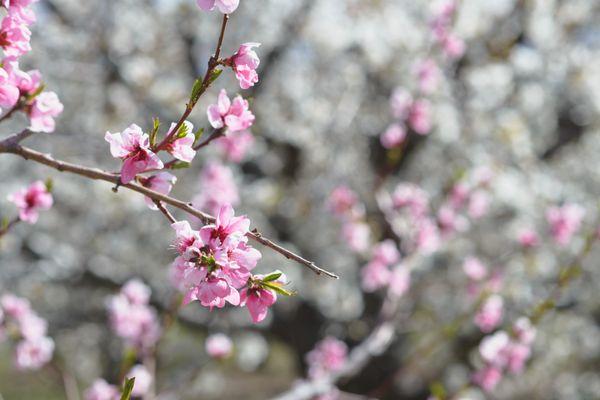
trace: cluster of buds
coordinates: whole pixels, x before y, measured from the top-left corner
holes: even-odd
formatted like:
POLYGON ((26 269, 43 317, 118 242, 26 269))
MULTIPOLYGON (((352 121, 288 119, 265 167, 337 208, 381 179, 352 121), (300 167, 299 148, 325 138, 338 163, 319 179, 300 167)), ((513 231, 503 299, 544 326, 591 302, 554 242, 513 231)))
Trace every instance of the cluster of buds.
POLYGON ((55 346, 53 340, 47 336, 47 322, 36 314, 27 300, 11 294, 4 294, 0 299, 0 341, 8 338, 17 341, 14 362, 17 369, 22 370, 35 370, 39 369, 51 361, 55 346))
POLYGON ((455 17, 457 9, 457 0, 442 0, 434 4, 430 26, 434 42, 440 46, 443 53, 448 59, 453 60, 459 59, 464 55, 466 48, 464 41, 455 34, 452 30, 453 21, 455 17))
POLYGON ((400 262, 401 256, 399 251, 395 243, 390 238, 379 243, 373 248, 372 257, 369 263, 362 268, 362 286, 365 291, 370 292, 387 287, 395 296, 400 296, 408 290, 410 283, 410 270, 400 262))

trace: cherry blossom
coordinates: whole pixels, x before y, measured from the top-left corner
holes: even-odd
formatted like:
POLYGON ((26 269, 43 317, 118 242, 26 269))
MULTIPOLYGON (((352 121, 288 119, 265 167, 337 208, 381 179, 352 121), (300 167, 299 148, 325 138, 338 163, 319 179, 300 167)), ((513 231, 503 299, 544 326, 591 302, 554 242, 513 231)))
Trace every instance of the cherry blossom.
POLYGON ((333 337, 327 337, 315 345, 314 349, 309 352, 306 356, 306 361, 309 367, 308 372, 308 376, 312 379, 318 379, 324 374, 331 372, 339 371, 347 361, 348 351, 347 345, 343 342, 333 337))
POLYGON ((212 11, 215 7, 224 14, 229 14, 233 12, 238 8, 240 0, 195 0, 200 8, 205 11, 212 11))
POLYGON ((401 125, 396 123, 389 126, 384 133, 380 136, 380 141, 383 147, 389 149, 400 146, 405 141, 406 137, 406 129, 401 125))
POLYGON ((212 127, 217 129, 226 127, 231 132, 241 131, 249 128, 253 124, 255 117, 249 109, 249 103, 239 95, 232 100, 230 100, 225 89, 222 89, 219 94, 217 103, 209 106, 207 110, 208 119, 212 127))
POLYGON ((233 66, 237 78, 242 89, 248 89, 258 82, 259 78, 256 70, 260 63, 258 56, 253 49, 255 47, 259 47, 261 43, 250 42, 241 45, 237 52, 230 58, 230 62, 233 66))
POLYGON ((123 165, 121 171, 121 183, 126 184, 135 178, 136 174, 149 170, 162 169, 164 165, 157 155, 150 150, 149 143, 149 136, 143 132, 139 126, 132 124, 121 133, 114 133, 106 132, 105 139, 110 145, 110 150, 113 157, 123 159, 123 165))
POLYGON ((546 218, 550 226, 550 230, 553 238, 556 243, 561 246, 565 246, 569 243, 572 237, 579 229, 586 211, 580 206, 576 204, 569 203, 561 206, 554 206, 549 208, 546 212, 546 218))
POLYGON ((488 333, 498 326, 502 319, 503 315, 503 299, 498 295, 492 295, 486 299, 474 317, 474 323, 479 327, 482 332, 488 333))
POLYGON ((217 145, 225 155, 228 161, 239 163, 243 160, 249 150, 255 142, 254 136, 247 130, 241 130, 243 131, 231 132, 215 141, 217 145))
POLYGON ((39 210, 47 210, 51 208, 53 204, 53 198, 51 194, 48 190, 45 183, 41 181, 36 181, 27 188, 22 189, 8 196, 8 200, 14 203, 19 210, 19 220, 32 224, 35 224, 39 217, 39 210))
POLYGON ((227 204, 234 206, 238 205, 240 201, 238 190, 231 170, 227 167, 216 161, 211 161, 206 164, 202 170, 200 176, 200 192, 193 198, 192 202, 195 207, 214 215, 221 209, 221 207, 227 204))
MULTIPOLYGON (((164 146, 167 152, 177 159, 189 163, 194 159, 196 152, 193 147, 196 138, 193 130, 194 128, 192 123, 186 120, 182 125, 179 131, 171 141, 164 146)), ((171 135, 172 131, 176 127, 176 123, 172 123, 167 135, 171 135)))
POLYGON ((121 395, 119 390, 116 386, 109 384, 103 379, 96 379, 93 383, 84 393, 84 400, 116 400, 120 399, 121 395))
POLYGON ((233 344, 230 338, 226 335, 222 333, 218 333, 210 335, 206 340, 205 345, 207 354, 213 358, 219 359, 227 357, 231 355, 233 348, 233 344))
POLYGON ((57 94, 53 92, 43 92, 36 97, 30 107, 29 111, 30 125, 30 129, 35 132, 44 132, 49 133, 55 131, 55 122, 54 118, 61 114, 64 108, 63 104, 60 101, 57 94))

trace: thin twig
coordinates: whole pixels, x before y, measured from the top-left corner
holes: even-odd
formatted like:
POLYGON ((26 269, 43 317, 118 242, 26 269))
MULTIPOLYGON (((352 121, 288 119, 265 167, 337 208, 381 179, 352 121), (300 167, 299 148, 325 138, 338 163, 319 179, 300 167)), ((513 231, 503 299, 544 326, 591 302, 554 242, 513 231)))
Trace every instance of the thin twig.
MULTIPOLYGON (((215 222, 215 218, 193 207, 191 203, 188 203, 152 190, 136 183, 120 184, 120 176, 117 174, 111 174, 96 168, 90 168, 56 159, 51 156, 23 146, 19 145, 16 137, 22 136, 22 133, 14 135, 0 142, 0 153, 9 153, 17 155, 27 160, 31 160, 62 172, 68 172, 96 180, 102 180, 140 193, 154 200, 168 204, 198 218, 205 224, 210 224, 215 222)), ((339 277, 335 274, 319 267, 314 263, 264 237, 259 231, 254 230, 247 233, 248 237, 281 254, 288 259, 293 260, 309 268, 316 274, 338 279, 339 277)))
POLYGON ((171 223, 173 223, 177 222, 175 218, 173 216, 164 205, 162 202, 155 200, 154 201, 154 202, 157 207, 165 216, 171 223))
POLYGON ((17 217, 16 217, 7 224, 4 228, 0 229, 0 238, 9 232, 10 229, 20 221, 21 220, 17 217))
POLYGON ((196 98, 191 98, 189 103, 187 104, 184 112, 174 127, 170 132, 156 148, 155 150, 158 151, 165 148, 165 147, 170 141, 173 136, 176 135, 180 128, 189 116, 194 108, 201 95, 207 90, 211 83, 211 77, 216 67, 220 64, 219 59, 223 43, 226 28, 229 18, 228 14, 224 14, 219 37, 214 55, 208 60, 208 67, 203 79, 199 93, 196 98))

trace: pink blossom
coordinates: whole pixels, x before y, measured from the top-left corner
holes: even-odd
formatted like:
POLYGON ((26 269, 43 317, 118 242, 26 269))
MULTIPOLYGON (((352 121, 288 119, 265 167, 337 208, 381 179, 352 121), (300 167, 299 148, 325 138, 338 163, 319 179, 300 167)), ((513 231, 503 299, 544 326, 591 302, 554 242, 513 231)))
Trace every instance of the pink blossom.
POLYGON ((482 332, 486 333, 490 332, 498 326, 502 319, 503 315, 503 299, 498 295, 492 295, 486 299, 474 317, 474 323, 479 327, 482 332))
POLYGON ((247 130, 236 132, 232 132, 216 140, 217 145, 225 155, 228 161, 236 163, 240 163, 244 158, 249 149, 251 148, 255 141, 254 136, 247 130))
POLYGON ((489 392, 493 390, 498 384, 502 378, 502 370, 496 367, 492 366, 487 366, 482 369, 478 371, 474 374, 473 379, 474 383, 481 387, 484 391, 489 392))
POLYGON ((512 328, 515 335, 520 342, 527 345, 531 345, 535 339, 536 333, 536 328, 532 324, 530 320, 526 317, 521 317, 515 321, 512 328))
POLYGON ((469 198, 471 193, 471 189, 466 183, 462 182, 458 182, 453 186, 451 191, 449 200, 452 207, 457 210, 463 207, 463 206, 469 198))
POLYGON ((482 190, 478 190, 473 192, 470 198, 468 208, 468 213, 471 218, 476 219, 483 217, 488 211, 490 202, 490 197, 488 193, 482 190))
POLYGON ((221 333, 216 333, 218 334, 213 334, 207 337, 205 344, 206 351, 210 357, 218 359, 226 358, 230 356, 232 352, 233 348, 233 344, 230 338, 226 335, 221 333))
POLYGON ((532 229, 523 229, 519 234, 518 239, 520 245, 527 249, 539 246, 540 242, 540 239, 537 233, 532 229))
MULTIPOLYGON (((171 141, 166 145, 165 150, 178 160, 190 163, 194 159, 196 152, 193 148, 195 140, 195 135, 193 131, 194 128, 192 123, 186 120, 181 127, 179 133, 183 129, 187 132, 184 136, 180 137, 179 134, 175 134, 175 139, 171 141)), ((167 134, 170 135, 172 131, 176 126, 176 123, 172 123, 170 128, 167 134)))
POLYGON ((433 252, 437 250, 441 244, 441 240, 438 227, 430 218, 424 218, 419 221, 418 231, 415 240, 415 245, 418 251, 424 254, 428 254, 433 252))
POLYGON ((109 144, 112 156, 123 160, 123 165, 121 171, 121 183, 126 184, 133 180, 137 174, 148 170, 161 169, 165 166, 157 155, 150 150, 149 143, 149 136, 143 132, 139 126, 132 124, 121 133, 114 133, 106 132, 105 139, 109 144))
POLYGON ((0 108, 11 108, 15 106, 19 99, 20 95, 19 89, 9 78, 9 76, 6 70, 0 67, 0 108))
POLYGON ((406 293, 410 287, 410 270, 404 265, 400 264, 392 269, 392 272, 390 277, 389 288, 390 293, 397 297, 399 297, 406 293))
POLYGON ((380 140, 383 147, 390 149, 400 146, 405 141, 406 137, 406 131, 404 127, 400 124, 394 123, 387 128, 385 132, 381 135, 380 140))
MULTIPOLYGON (((151 176, 142 180, 142 185, 152 190, 166 195, 170 193, 177 180, 175 176, 167 172, 158 172, 160 173, 151 176)), ((144 197, 145 201, 148 207, 153 210, 158 210, 158 208, 152 199, 148 197, 144 197)))
POLYGON ((392 197, 392 202, 395 209, 408 209, 411 216, 417 219, 421 218, 428 212, 429 202, 428 194, 417 185, 410 183, 400 183, 393 192, 392 197))
POLYGON ((463 56, 466 50, 466 46, 463 40, 458 37, 453 33, 449 32, 442 41, 442 47, 445 54, 449 59, 454 60, 459 58, 463 56))
POLYGON ((42 85, 42 78, 41 73, 37 70, 32 70, 27 72, 20 70, 18 61, 9 61, 5 63, 4 68, 8 74, 10 82, 18 88, 21 94, 30 95, 34 94, 42 85))
POLYGON ((277 294, 272 290, 264 288, 258 288, 254 289, 250 288, 245 288, 241 294, 241 305, 246 306, 254 323, 258 323, 265 319, 269 308, 277 301, 277 294))
POLYGON ((412 129, 417 133, 421 135, 425 135, 429 133, 432 127, 431 105, 429 101, 424 99, 420 99, 413 102, 410 111, 408 118, 408 122, 412 129))
POLYGON ((455 209, 451 206, 447 204, 443 204, 438 211, 438 222, 443 235, 448 235, 455 232, 461 232, 467 229, 469 224, 468 220, 461 215, 457 214, 455 209))
POLYGON ((145 285, 139 280, 131 280, 124 285, 120 293, 110 298, 108 303, 109 318, 112 330, 130 346, 142 351, 146 351, 155 345, 160 336, 161 330, 158 321, 158 317, 155 310, 149 306, 150 292, 150 288, 145 285))
POLYGON ((258 68, 260 61, 257 54, 253 49, 255 47, 259 47, 261 43, 250 42, 241 45, 238 51, 230 58, 230 62, 232 63, 234 71, 242 89, 247 89, 257 83, 259 79, 256 70, 258 68))
POLYGON ((24 24, 29 25, 36 21, 35 15, 33 11, 29 6, 33 3, 37 2, 39 0, 6 0, 5 5, 4 5, 8 10, 10 15, 18 21, 24 24))
POLYGON ((245 285, 250 277, 250 272, 256 265, 261 256, 260 252, 247 244, 248 239, 246 235, 249 231, 250 221, 244 216, 234 216, 233 208, 229 205, 223 205, 219 211, 214 224, 206 225, 198 232, 191 230, 188 222, 180 222, 173 224, 177 234, 175 246, 181 256, 174 261, 172 277, 176 286, 185 292, 184 304, 197 300, 204 306, 211 308, 216 307, 221 308, 228 302, 233 305, 239 305, 241 300, 238 290, 245 285))
POLYGON ((44 336, 31 340, 23 340, 17 344, 15 356, 15 364, 18 370, 35 370, 40 368, 51 360, 54 349, 54 343, 52 339, 44 336))
POLYGON ((30 125, 29 129, 35 132, 44 132, 49 133, 55 131, 55 122, 54 118, 61 114, 64 108, 57 95, 55 92, 44 92, 36 96, 29 110, 30 125))
POLYGON ((388 266, 397 262, 400 260, 400 253, 396 244, 392 239, 388 239, 379 243, 374 247, 373 252, 373 260, 381 263, 388 266))
POLYGON ((373 260, 361 269, 362 281, 362 285, 363 289, 367 292, 372 292, 389 284, 391 273, 387 265, 377 261, 378 260, 373 260))
POLYGON ((40 210, 47 210, 51 208, 53 204, 53 197, 48 191, 46 185, 41 181, 36 181, 27 188, 22 189, 8 196, 8 200, 14 203, 19 210, 19 220, 32 224, 36 223, 38 219, 40 210))
POLYGON ((31 36, 31 32, 19 17, 12 13, 4 17, 0 25, 0 46, 4 51, 5 56, 8 58, 17 58, 31 50, 30 40, 31 36))
POLYGON ((441 73, 438 66, 433 59, 425 59, 416 64, 415 68, 415 72, 417 76, 420 91, 425 94, 432 93, 437 88, 439 81, 441 73))
POLYGON ((200 8, 205 11, 212 11, 216 7, 221 13, 225 14, 229 14, 233 12, 238 8, 239 4, 239 0, 195 0, 200 8))
POLYGON ((354 191, 344 185, 340 185, 335 188, 331 193, 328 199, 328 207, 335 215, 339 217, 343 217, 347 215, 352 213, 357 208, 358 202, 358 197, 354 191))
POLYGON ((343 225, 342 230, 342 237, 343 239, 353 251, 360 252, 364 251, 368 248, 370 241, 370 228, 366 223, 362 222, 348 222, 343 225))
POLYGON ((98 379, 93 382, 92 386, 85 391, 84 396, 84 400, 117 400, 121 397, 119 389, 116 386, 108 384, 104 379, 98 379))
POLYGON ((552 236, 556 243, 562 246, 568 245, 572 237, 580 228, 585 211, 582 207, 576 204, 564 204, 566 205, 550 207, 546 212, 546 217, 549 224, 552 236))
POLYGON ((521 343, 511 342, 506 349, 506 354, 508 366, 508 370, 512 373, 517 374, 522 372, 525 366, 526 361, 528 360, 531 355, 531 350, 530 346, 521 343))
POLYGON ((128 379, 135 378, 134 387, 133 386, 132 396, 137 397, 141 397, 146 395, 150 390, 154 379, 152 375, 148 369, 143 365, 140 364, 133 366, 126 376, 128 379))
POLYGON ((240 202, 238 191, 232 172, 229 168, 215 161, 210 161, 204 167, 200 175, 200 193, 193 198, 192 202, 194 206, 213 215, 217 213, 222 206, 228 204, 235 206, 240 202))
POLYGON ((470 256, 465 259, 463 266, 463 270, 468 277, 472 280, 477 281, 481 281, 487 276, 488 272, 486 267, 480 260, 475 257, 470 256))
POLYGON ((3 295, 0 299, 0 305, 4 311, 6 315, 17 320, 18 320, 31 313, 31 306, 28 300, 16 296, 12 294, 8 293, 3 295))
POLYGON ((309 367, 308 372, 308 376, 312 379, 317 379, 328 373, 338 371, 343 367, 347 360, 348 350, 347 345, 343 342, 333 337, 327 337, 315 345, 314 349, 309 352, 306 356, 306 361, 309 367))
POLYGON ((132 304, 137 305, 141 305, 148 304, 150 299, 151 293, 151 289, 141 281, 138 279, 131 279, 122 287, 121 292, 132 304))
POLYGON ((479 346, 479 351, 483 360, 500 368, 503 368, 507 363, 505 350, 509 344, 510 339, 507 333, 503 331, 499 331, 494 334, 484 337, 479 346))
POLYGON ((28 313, 18 319, 19 329, 22 337, 27 340, 31 341, 35 341, 45 336, 47 332, 47 321, 41 318, 36 314, 32 312, 28 312, 28 313))
POLYGON ((221 89, 217 103, 209 106, 207 110, 208 119, 213 128, 218 129, 226 127, 231 132, 241 131, 249 128, 253 124, 255 117, 249 109, 249 103, 239 95, 234 98, 233 101, 230 100, 225 89, 221 89))
POLYGON ((402 120, 406 119, 408 117, 411 106, 413 102, 412 96, 409 91, 402 87, 397 87, 393 92, 390 98, 390 107, 392 115, 396 118, 402 120))

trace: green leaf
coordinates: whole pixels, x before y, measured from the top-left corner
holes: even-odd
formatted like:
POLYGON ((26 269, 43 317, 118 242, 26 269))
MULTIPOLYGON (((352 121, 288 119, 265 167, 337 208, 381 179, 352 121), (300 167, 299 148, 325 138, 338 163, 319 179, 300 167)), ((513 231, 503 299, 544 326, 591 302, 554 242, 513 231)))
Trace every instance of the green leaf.
POLYGON ((46 189, 48 192, 52 192, 53 188, 53 180, 51 178, 47 178, 45 182, 46 189))
POLYGON ((446 396, 446 391, 443 385, 439 382, 435 382, 430 385, 430 391, 433 396, 437 399, 441 400, 445 398, 446 396))
POLYGON ((156 140, 160 126, 160 121, 158 117, 154 117, 153 120, 153 128, 150 134, 150 147, 154 147, 156 143, 156 140))
POLYGON ((282 274, 282 272, 278 271, 276 271, 269 274, 262 279, 263 282, 267 282, 276 281, 282 274))
POLYGON ((203 89, 203 84, 201 79, 196 79, 192 88, 192 89, 190 97, 190 102, 192 103, 196 103, 202 93, 203 89))
POLYGON ((191 164, 192 163, 182 161, 178 161, 174 163, 173 163, 171 167, 171 169, 177 170, 178 169, 182 169, 189 168, 191 164))
POLYGON ((131 395, 133 390, 135 381, 135 377, 132 378, 128 379, 127 378, 124 385, 121 397, 121 400, 129 400, 131 399, 131 395))
POLYGON ((261 281, 261 286, 268 288, 282 295, 287 296, 293 296, 297 293, 293 291, 289 291, 285 289, 276 283, 261 281))
POLYGON ((7 217, 3 217, 0 225, 0 229, 3 229, 7 228, 10 222, 9 218, 7 217))
POLYGON ((184 122, 180 127, 177 133, 176 137, 179 138, 183 138, 189 134, 187 133, 190 133, 188 124, 187 124, 184 122))
POLYGON ((223 71, 222 69, 214 69, 211 73, 208 84, 210 85, 211 84, 220 76, 223 71))
POLYGON ((41 84, 37 89, 36 91, 32 93, 27 95, 27 101, 29 101, 33 99, 43 92, 43 91, 45 88, 46 87, 45 84, 41 84))

